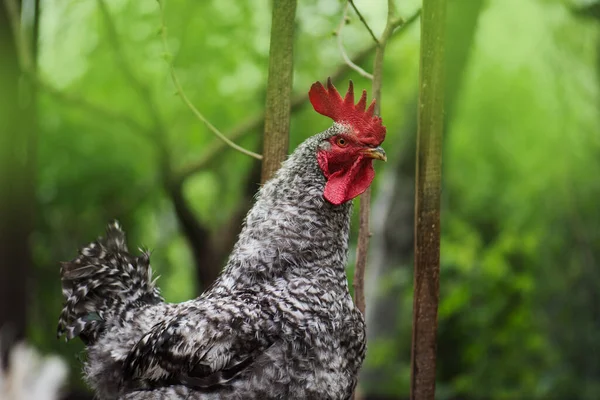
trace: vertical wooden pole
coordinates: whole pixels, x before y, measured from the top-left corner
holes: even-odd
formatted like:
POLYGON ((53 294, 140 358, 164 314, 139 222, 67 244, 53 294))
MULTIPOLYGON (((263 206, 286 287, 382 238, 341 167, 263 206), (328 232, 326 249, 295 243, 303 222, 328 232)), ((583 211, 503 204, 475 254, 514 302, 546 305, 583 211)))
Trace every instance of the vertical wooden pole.
POLYGON ((261 177, 262 184, 268 180, 278 170, 288 153, 291 104, 291 94, 293 75, 293 46, 296 6, 297 0, 273 0, 272 22, 270 44, 270 50, 264 136, 263 155, 261 177))
POLYGON ((421 33, 420 88, 418 116, 418 126, 415 199, 415 253, 414 276, 413 329, 411 356, 411 400, 435 400, 437 314, 439 297, 440 231, 440 213, 442 136, 444 117, 444 46, 446 23, 446 0, 423 0, 421 33))

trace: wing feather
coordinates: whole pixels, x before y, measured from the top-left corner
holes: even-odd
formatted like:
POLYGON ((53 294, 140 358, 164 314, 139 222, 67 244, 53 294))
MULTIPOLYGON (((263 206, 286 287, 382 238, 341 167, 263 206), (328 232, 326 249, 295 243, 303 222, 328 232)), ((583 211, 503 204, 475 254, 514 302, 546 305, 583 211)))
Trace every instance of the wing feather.
POLYGON ((158 323, 133 347, 124 363, 124 381, 141 382, 152 385, 165 381, 184 384, 193 387, 208 388, 229 382, 250 366, 256 358, 275 342, 274 332, 270 332, 266 325, 271 319, 260 305, 252 302, 250 296, 238 296, 234 299, 230 298, 226 299, 208 298, 199 303, 187 303, 176 316, 158 323))

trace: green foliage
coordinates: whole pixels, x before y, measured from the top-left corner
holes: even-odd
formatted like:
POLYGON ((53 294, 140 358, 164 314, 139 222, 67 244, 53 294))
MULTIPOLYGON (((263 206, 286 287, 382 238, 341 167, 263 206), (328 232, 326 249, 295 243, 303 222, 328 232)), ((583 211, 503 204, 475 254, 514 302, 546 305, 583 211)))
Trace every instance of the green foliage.
MULTIPOLYGON (((599 310, 600 211, 596 199, 600 196, 598 55, 599 23, 570 13, 573 2, 537 0, 489 1, 481 14, 472 53, 445 137, 443 180, 441 303, 439 313, 438 398, 534 399, 567 398, 594 399, 600 397, 599 310)), ((108 219, 119 218, 129 233, 131 246, 148 245, 164 296, 171 302, 192 298, 198 285, 189 248, 180 231, 162 181, 160 151, 167 147, 177 171, 200 159, 217 139, 199 122, 175 94, 159 38, 160 21, 157 2, 118 0, 106 1, 117 33, 118 52, 97 1, 49 0, 42 2, 39 72, 51 85, 95 105, 119 113, 150 130, 157 114, 167 128, 161 143, 119 120, 88 111, 82 100, 68 101, 41 89, 39 107, 40 131, 37 146, 37 226, 32 239, 36 269, 32 280, 30 337, 43 350, 63 353, 72 366, 72 380, 79 380, 78 344, 58 343, 53 336, 61 304, 58 261, 74 257, 77 248, 99 235, 108 219), (148 92, 140 94, 122 67, 123 60, 148 92), (156 104, 156 113, 150 112, 148 98, 156 104)), ((225 134, 264 109, 269 43, 270 1, 243 2, 230 0, 194 1, 171 0, 164 4, 172 60, 184 89, 197 108, 225 134)), ((293 93, 305 93, 312 82, 326 79, 342 61, 332 32, 340 21, 342 2, 335 0, 311 0, 298 2, 293 93)), ((184 181, 184 193, 202 222, 213 232, 224 224, 239 205, 252 160, 227 148, 203 169, 184 181)), ((400 39, 392 39, 386 53, 381 113, 388 128, 386 150, 407 145, 399 136, 402 125, 415 115, 404 110, 414 101, 418 79, 419 28, 416 24, 400 39)), ((409 387, 412 286, 411 265, 398 265, 395 271, 381 280, 380 291, 398 291, 398 339, 369 343, 367 365, 387 365, 393 373, 388 385, 369 391, 406 396, 409 387)), ((291 148, 330 124, 307 106, 292 115, 291 148)), ((370 44, 371 39, 356 17, 344 30, 344 42, 350 55, 370 44)), ((386 2, 355 1, 377 34, 384 28, 386 2)), ((253 130, 237 143, 260 152, 260 129, 253 130)), ((417 1, 402 1, 398 9, 406 17, 418 6, 417 1)), ((351 72, 356 88, 370 88, 370 82, 351 72)), ((376 178, 374 193, 376 199, 385 182, 376 178)), ((361 65, 370 71, 372 59, 361 65)))

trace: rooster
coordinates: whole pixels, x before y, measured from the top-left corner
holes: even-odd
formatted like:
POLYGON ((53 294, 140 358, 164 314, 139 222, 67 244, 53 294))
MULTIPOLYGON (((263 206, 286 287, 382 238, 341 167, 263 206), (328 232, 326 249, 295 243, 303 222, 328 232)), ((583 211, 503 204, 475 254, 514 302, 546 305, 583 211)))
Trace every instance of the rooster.
POLYGON ((76 259, 62 264, 61 277, 65 303, 59 320, 58 335, 70 339, 79 336, 88 347, 84 375, 99 399, 194 399, 198 400, 219 399, 351 399, 366 348, 364 319, 350 297, 345 271, 347 258, 352 200, 368 188, 374 177, 373 160, 387 160, 381 147, 386 131, 379 117, 373 115, 375 101, 366 109, 366 91, 355 105, 352 81, 343 99, 329 79, 325 87, 318 81, 310 87, 309 98, 316 112, 334 119, 333 127, 308 139, 293 152, 272 179, 259 190, 255 204, 248 214, 238 240, 221 275, 199 298, 178 304, 166 304, 155 284, 147 251, 136 257, 129 253, 121 227, 115 221, 109 225, 105 236, 83 248, 76 259))

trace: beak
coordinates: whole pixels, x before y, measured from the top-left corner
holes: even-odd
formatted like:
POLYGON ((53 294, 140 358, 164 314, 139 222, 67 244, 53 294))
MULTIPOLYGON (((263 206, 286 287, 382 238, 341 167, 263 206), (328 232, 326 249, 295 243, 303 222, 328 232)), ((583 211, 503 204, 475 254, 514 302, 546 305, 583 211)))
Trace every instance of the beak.
POLYGON ((385 152, 382 147, 377 147, 375 148, 367 148, 362 151, 363 152, 361 153, 370 158, 380 160, 385 162, 387 161, 387 157, 385 152))

